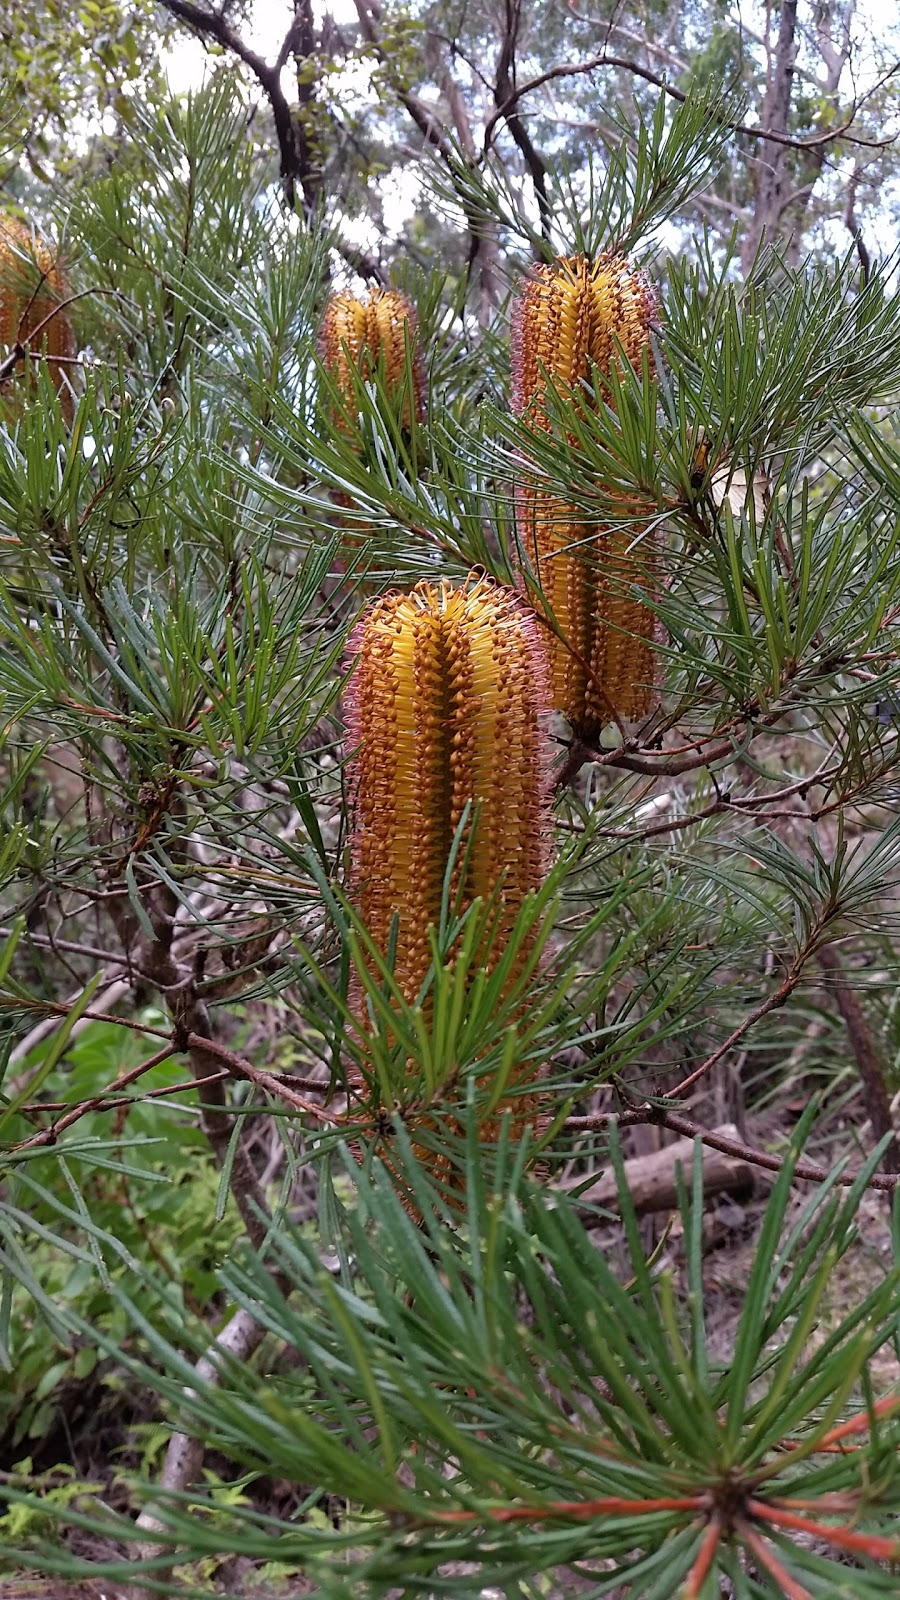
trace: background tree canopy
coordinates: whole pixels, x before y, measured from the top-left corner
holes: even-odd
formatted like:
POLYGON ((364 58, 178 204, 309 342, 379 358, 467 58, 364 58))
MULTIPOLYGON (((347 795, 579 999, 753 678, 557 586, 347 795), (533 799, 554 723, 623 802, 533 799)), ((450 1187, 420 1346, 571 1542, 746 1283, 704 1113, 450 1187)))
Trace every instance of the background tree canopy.
POLYGON ((900 700, 900 309, 895 288, 898 30, 857 5, 559 5, 266 7, 166 0, 160 5, 20 6, 5 20, 0 296, 0 1587, 14 1596, 520 1596, 695 1600, 895 1594, 899 1564, 900 1308, 897 711, 900 700), (207 73, 190 94, 172 95, 163 68, 190 47, 207 73))

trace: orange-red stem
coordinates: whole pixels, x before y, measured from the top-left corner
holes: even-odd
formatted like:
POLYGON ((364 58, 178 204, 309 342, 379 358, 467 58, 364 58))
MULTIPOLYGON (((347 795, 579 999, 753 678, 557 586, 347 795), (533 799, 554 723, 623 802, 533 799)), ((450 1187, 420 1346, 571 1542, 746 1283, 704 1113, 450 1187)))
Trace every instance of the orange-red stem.
POLYGON ((813 1600, 810 1592, 792 1578, 778 1559, 773 1549, 748 1524, 740 1523, 736 1529, 745 1544, 770 1575, 781 1586, 781 1591, 787 1600, 813 1600))
POLYGON ((542 1506, 519 1506, 497 1507, 484 1511, 460 1511, 435 1513, 434 1522, 457 1524, 461 1523, 534 1521, 538 1522, 558 1517, 569 1517, 584 1521, 602 1515, 647 1515, 658 1512, 673 1511, 696 1511, 702 1507, 703 1501, 700 1495, 686 1497, 669 1497, 654 1499, 626 1499, 618 1497, 607 1497, 590 1501, 552 1502, 542 1506))
POLYGON ((757 1501, 750 1501, 747 1509, 761 1520, 800 1532, 811 1534, 836 1548, 866 1555, 874 1560, 891 1561, 900 1561, 900 1539, 890 1539, 858 1532, 849 1528, 832 1528, 810 1518, 757 1501))
POLYGON ((683 1600, 696 1600, 711 1569, 719 1543, 722 1531, 722 1525, 718 1516, 713 1516, 709 1522, 696 1557, 688 1575, 683 1590, 683 1600))

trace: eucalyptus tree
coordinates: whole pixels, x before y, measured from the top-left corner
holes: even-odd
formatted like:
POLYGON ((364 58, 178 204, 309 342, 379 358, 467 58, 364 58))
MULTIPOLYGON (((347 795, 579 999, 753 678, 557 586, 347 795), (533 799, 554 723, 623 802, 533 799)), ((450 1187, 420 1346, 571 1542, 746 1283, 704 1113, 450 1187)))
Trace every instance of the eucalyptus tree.
POLYGON ((697 88, 730 94, 733 102, 719 159, 702 192, 692 192, 670 219, 687 239, 705 227, 720 243, 736 232, 746 274, 763 238, 786 240, 795 263, 810 245, 827 255, 855 241, 862 263, 884 249, 886 216, 894 206, 900 29, 879 11, 872 17, 853 0, 824 5, 797 0, 751 9, 696 0, 639 0, 635 4, 507 0, 480 6, 354 0, 355 17, 285 0, 283 35, 277 54, 266 59, 251 44, 241 6, 212 7, 206 0, 162 0, 172 19, 224 50, 268 112, 287 203, 299 192, 310 216, 321 202, 367 224, 357 265, 372 277, 397 254, 474 272, 488 307, 502 296, 502 249, 457 186, 454 227, 439 229, 417 170, 428 153, 452 175, 457 166, 501 169, 522 211, 549 224, 548 186, 564 170, 582 184, 591 152, 619 142, 615 108, 633 100, 645 116, 661 92, 676 102, 697 88))
POLYGON ((145 91, 159 81, 159 57, 167 32, 164 18, 152 1, 91 0, 74 9, 55 0, 25 0, 5 7, 0 20, 0 84, 3 88, 0 181, 4 190, 15 193, 31 179, 51 185, 58 174, 84 162, 84 146, 107 120, 111 126, 129 116, 129 96, 138 87, 145 91))

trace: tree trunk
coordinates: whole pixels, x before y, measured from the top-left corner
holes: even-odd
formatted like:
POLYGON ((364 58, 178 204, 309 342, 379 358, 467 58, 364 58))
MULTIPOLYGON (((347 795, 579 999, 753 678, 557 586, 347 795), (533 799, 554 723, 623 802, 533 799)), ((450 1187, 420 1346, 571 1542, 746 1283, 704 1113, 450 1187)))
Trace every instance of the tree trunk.
MULTIPOLYGON (((764 236, 771 240, 778 231, 785 200, 787 146, 765 142, 760 144, 757 160, 757 178, 753 217, 743 244, 741 260, 744 276, 749 273, 764 236)), ((796 53, 796 28, 798 0, 782 0, 779 28, 773 61, 770 57, 765 98, 762 109, 761 124, 767 131, 783 135, 787 133, 796 53)))

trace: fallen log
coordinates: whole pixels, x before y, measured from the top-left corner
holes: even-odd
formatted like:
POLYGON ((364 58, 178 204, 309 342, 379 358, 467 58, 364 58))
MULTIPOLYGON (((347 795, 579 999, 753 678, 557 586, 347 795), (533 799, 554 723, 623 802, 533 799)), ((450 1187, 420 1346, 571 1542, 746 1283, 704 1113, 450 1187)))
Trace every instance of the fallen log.
MULTIPOLYGON (((624 1163, 625 1177, 636 1212, 641 1213, 674 1209, 677 1205, 676 1169, 680 1163, 685 1181, 690 1187, 693 1159, 694 1139, 680 1138, 656 1151, 631 1158, 624 1163)), ((703 1145, 702 1150, 704 1193, 707 1198, 714 1193, 747 1193, 752 1189, 758 1170, 745 1160, 703 1145)), ((614 1172, 610 1168, 577 1195, 577 1202, 619 1211, 619 1193, 614 1172)), ((738 1129, 732 1124, 726 1124, 711 1130, 724 1138, 739 1139, 738 1129)), ((567 1182, 566 1189, 577 1189, 584 1180, 580 1178, 567 1182)))

